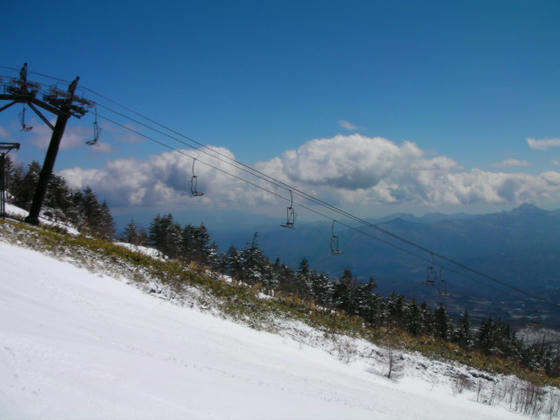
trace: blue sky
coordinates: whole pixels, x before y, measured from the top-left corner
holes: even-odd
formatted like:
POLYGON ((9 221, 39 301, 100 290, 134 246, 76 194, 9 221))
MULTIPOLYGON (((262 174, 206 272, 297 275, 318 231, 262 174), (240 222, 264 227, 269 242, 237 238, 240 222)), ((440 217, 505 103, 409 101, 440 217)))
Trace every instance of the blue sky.
MULTIPOLYGON (((0 65, 18 68, 27 61, 31 70, 69 80, 79 75, 81 84, 202 142, 213 145, 241 160, 362 215, 376 216, 400 210, 416 213, 500 210, 528 202, 551 208, 560 206, 560 141, 560 76, 560 26, 560 5, 557 1, 379 2, 326 1, 240 2, 22 2, 8 1, 3 4, 5 42, 0 65)), ((175 177, 189 177, 191 161, 168 163, 176 172, 157 176, 157 164, 166 167, 166 150, 150 142, 125 142, 118 130, 103 122, 103 151, 80 146, 90 135, 91 114, 82 121, 70 121, 68 147, 60 152, 55 170, 73 178, 76 187, 88 182, 115 207, 132 214, 142 208, 176 210, 198 206, 206 212, 243 208, 234 203, 237 199, 264 214, 274 214, 272 199, 240 191, 235 199, 223 192, 215 201, 208 197, 201 204, 182 196, 175 177), (129 168, 141 166, 154 175, 151 182, 122 184, 119 189, 106 180, 140 176, 129 168), (125 165, 121 159, 135 159, 136 165, 125 165), (144 199, 137 196, 145 188, 144 199)), ((23 144, 18 160, 43 159, 45 130, 22 134, 16 125, 19 108, 0 114, 0 135, 23 144)), ((213 178, 214 185, 202 185, 217 196, 217 189, 232 191, 231 185, 213 178)), ((35 79, 47 85, 53 81, 34 75, 35 79)), ((14 75, 9 69, 2 69, 3 75, 14 75)))

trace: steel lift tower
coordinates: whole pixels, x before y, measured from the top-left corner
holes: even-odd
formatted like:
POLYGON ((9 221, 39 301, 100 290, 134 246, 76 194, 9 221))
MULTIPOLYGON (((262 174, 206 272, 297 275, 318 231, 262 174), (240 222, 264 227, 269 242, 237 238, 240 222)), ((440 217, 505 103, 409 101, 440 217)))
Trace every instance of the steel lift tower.
POLYGON ((39 99, 39 95, 41 88, 40 84, 32 82, 27 80, 28 70, 27 62, 20 71, 19 78, 14 78, 5 83, 0 94, 0 100, 11 101, 0 108, 0 112, 18 103, 27 104, 52 131, 52 134, 36 188, 32 204, 26 222, 36 225, 39 223, 39 214, 47 188, 67 122, 70 117, 82 118, 94 103, 84 98, 75 95, 75 91, 79 81, 79 77, 75 78, 66 91, 53 87, 39 99), (57 116, 54 127, 43 114, 40 109, 47 111, 57 116))

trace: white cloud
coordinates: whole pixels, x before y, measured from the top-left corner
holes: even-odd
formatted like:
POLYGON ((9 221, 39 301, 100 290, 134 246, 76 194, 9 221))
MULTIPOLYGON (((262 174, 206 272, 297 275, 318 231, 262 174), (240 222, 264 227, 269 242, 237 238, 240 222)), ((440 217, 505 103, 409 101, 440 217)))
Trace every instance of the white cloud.
MULTIPOLYGON (((356 134, 347 136, 338 136, 327 139, 316 139, 304 144, 298 149, 285 152, 283 156, 260 164, 260 169, 289 182, 313 188, 321 194, 344 202, 368 205, 375 203, 412 203, 435 206, 445 204, 506 203, 518 203, 538 200, 560 194, 559 187, 550 181, 555 172, 538 175, 498 173, 475 169, 466 173, 454 159, 443 156, 430 156, 411 141, 400 145, 381 137, 371 138, 356 134)), ((523 161, 509 160, 508 164, 526 165, 523 161)))
POLYGON ((530 165, 528 161, 523 160, 511 159, 507 159, 500 162, 498 162, 492 165, 494 167, 500 168, 511 167, 526 167, 530 165))
MULTIPOLYGON (((357 134, 308 141, 296 150, 288 150, 282 155, 254 166, 271 176, 336 205, 350 205, 364 209, 381 204, 402 204, 430 206, 488 204, 515 204, 553 199, 560 201, 560 172, 550 171, 538 175, 485 171, 478 169, 466 171, 451 158, 427 153, 412 142, 395 143, 382 137, 371 138, 357 134)), ((73 187, 90 186, 114 206, 147 205, 168 207, 208 206, 208 209, 244 209, 257 212, 285 205, 272 194, 239 181, 236 177, 241 177, 287 196, 286 191, 276 190, 270 185, 199 151, 183 150, 154 155, 143 161, 132 159, 120 159, 108 162, 104 168, 87 170, 78 168, 68 169, 61 172, 73 187), (196 172, 199 190, 205 193, 204 197, 192 198, 190 192, 192 157, 197 157, 196 172)), ((222 154, 234 158, 233 154, 226 148, 214 148, 222 154)))
MULTIPOLYGON (((123 206, 150 205, 169 207, 174 206, 209 205, 220 208, 252 208, 275 202, 274 196, 256 188, 252 188, 215 168, 227 171, 233 175, 247 177, 234 168, 200 151, 180 150, 151 156, 145 162, 133 158, 110 161, 101 169, 93 169, 85 170, 77 167, 61 171, 61 175, 65 177, 72 187, 79 188, 90 186, 113 205, 123 206), (192 173, 192 156, 198 159, 195 170, 198 180, 198 190, 205 193, 203 197, 191 198, 190 184, 192 173), (203 161, 215 167, 206 166, 203 161)), ((213 148, 222 154, 233 159, 233 155, 229 150, 222 148, 213 148)))
POLYGON ((339 120, 338 123, 341 127, 345 129, 350 131, 354 131, 361 130, 362 128, 348 121, 344 120, 339 120))
POLYGON ((538 150, 546 150, 550 148, 556 147, 560 147, 560 138, 537 139, 531 138, 527 138, 526 140, 528 145, 531 149, 538 150))
POLYGON ((405 142, 400 146, 389 140, 379 137, 372 138, 356 134, 346 136, 340 135, 327 139, 318 139, 307 142, 298 149, 285 152, 283 156, 274 161, 261 163, 259 167, 278 176, 280 170, 286 178, 293 181, 308 184, 321 185, 352 190, 374 187, 383 179, 391 177, 403 177, 419 171, 442 171, 446 172, 453 168, 457 168, 458 164, 451 159, 444 157, 426 158, 424 152, 415 144, 411 142, 405 142))

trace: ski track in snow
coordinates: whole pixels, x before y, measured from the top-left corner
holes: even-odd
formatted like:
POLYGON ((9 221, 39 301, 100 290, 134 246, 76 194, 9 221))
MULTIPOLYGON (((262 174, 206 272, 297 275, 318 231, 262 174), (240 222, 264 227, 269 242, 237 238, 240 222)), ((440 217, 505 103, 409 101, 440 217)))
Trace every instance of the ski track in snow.
POLYGON ((417 377, 405 377, 396 383, 371 372, 371 366, 363 362, 344 363, 323 350, 307 346, 285 337, 255 330, 193 309, 179 306, 147 294, 121 281, 61 262, 37 252, 0 242, 0 418, 5 419, 104 419, 108 418, 139 419, 458 419, 504 419, 527 418, 498 407, 474 403, 472 391, 454 396, 450 387, 427 382, 417 377))

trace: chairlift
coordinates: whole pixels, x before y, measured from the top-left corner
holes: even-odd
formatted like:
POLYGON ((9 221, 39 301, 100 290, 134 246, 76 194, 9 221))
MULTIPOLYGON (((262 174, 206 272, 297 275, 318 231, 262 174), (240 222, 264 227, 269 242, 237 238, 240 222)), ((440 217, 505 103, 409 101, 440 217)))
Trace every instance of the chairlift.
POLYGON ((293 195, 291 190, 289 190, 290 196, 290 204, 286 211, 286 223, 279 225, 282 227, 291 229, 294 227, 295 223, 295 212, 293 206, 293 195))
POLYGON ((25 104, 22 109, 22 112, 19 114, 20 118, 21 127, 20 131, 28 132, 32 130, 33 128, 32 126, 26 125, 25 120, 25 115, 26 111, 25 104))
POLYGON ((95 108, 95 114, 93 125, 93 138, 90 140, 86 141, 86 145, 92 146, 96 144, 98 142, 101 129, 100 128, 98 123, 97 114, 97 108, 95 108))
POLYGON ((343 251, 339 249, 339 237, 334 233, 334 229, 336 221, 337 220, 333 220, 331 230, 330 246, 331 254, 336 255, 342 254, 344 252, 343 251))
POLYGON ((451 294, 448 290, 447 282, 444 279, 442 275, 442 271, 440 267, 439 275, 438 292, 439 296, 446 297, 452 296, 451 295, 451 294))
POLYGON ((434 260, 433 253, 431 259, 431 263, 427 268, 426 279, 424 283, 430 286, 435 286, 438 275, 437 271, 434 265, 434 260))
POLYGON ((204 195, 204 193, 197 190, 197 177, 195 174, 195 166, 196 158, 193 158, 192 169, 192 174, 190 183, 191 189, 191 195, 194 197, 199 197, 204 195))

